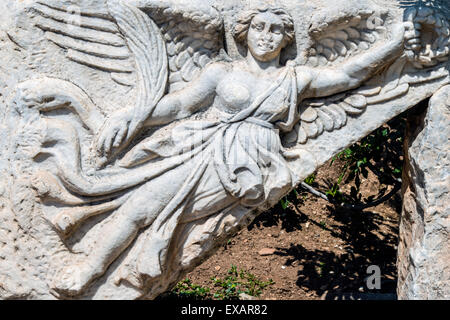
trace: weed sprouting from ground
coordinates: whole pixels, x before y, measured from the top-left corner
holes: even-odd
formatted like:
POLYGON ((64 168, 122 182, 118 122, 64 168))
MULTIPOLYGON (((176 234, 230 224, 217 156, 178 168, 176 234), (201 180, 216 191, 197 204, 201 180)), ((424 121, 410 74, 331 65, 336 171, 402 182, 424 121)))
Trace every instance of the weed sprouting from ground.
POLYGON ((262 281, 254 275, 247 271, 243 270, 238 270, 236 266, 232 265, 226 277, 222 279, 215 277, 211 278, 214 283, 214 286, 219 289, 214 294, 214 298, 224 300, 239 299, 239 295, 242 293, 255 297, 259 297, 264 289, 275 282, 271 279, 267 281, 262 281))
POLYGON ((196 300, 200 300, 211 299, 211 294, 209 288, 194 284, 189 278, 187 278, 177 283, 178 284, 172 289, 171 294, 179 298, 183 298, 196 300))
POLYGON ((274 283, 272 279, 266 281, 262 281, 253 274, 245 270, 239 269, 233 264, 224 278, 214 277, 211 278, 211 288, 194 284, 191 280, 187 278, 179 282, 166 297, 171 298, 176 298, 196 300, 209 300, 213 299, 220 300, 238 300, 241 293, 258 298, 266 288, 274 283))

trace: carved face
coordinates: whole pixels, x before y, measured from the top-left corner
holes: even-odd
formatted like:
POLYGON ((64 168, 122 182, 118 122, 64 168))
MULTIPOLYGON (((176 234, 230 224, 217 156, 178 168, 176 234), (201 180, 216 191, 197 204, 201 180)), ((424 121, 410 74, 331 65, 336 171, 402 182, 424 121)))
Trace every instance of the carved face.
POLYGON ((264 12, 255 15, 251 22, 248 32, 247 40, 249 50, 254 57, 259 60, 265 62, 275 59, 286 45, 284 24, 280 16, 270 12, 264 12))

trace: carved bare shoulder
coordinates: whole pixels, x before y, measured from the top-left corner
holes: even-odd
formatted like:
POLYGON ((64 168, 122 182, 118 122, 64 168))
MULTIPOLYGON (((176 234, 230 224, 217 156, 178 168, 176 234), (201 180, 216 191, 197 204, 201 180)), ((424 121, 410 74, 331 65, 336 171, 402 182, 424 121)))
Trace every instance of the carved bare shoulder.
POLYGON ((212 85, 213 84, 217 84, 229 71, 231 67, 230 63, 219 61, 218 62, 214 62, 207 65, 204 69, 201 75, 201 77, 205 81, 210 81, 212 85))

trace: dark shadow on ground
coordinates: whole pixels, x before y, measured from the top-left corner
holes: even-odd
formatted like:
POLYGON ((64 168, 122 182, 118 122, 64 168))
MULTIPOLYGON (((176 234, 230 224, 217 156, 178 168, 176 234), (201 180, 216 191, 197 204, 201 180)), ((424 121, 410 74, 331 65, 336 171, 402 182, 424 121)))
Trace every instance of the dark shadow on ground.
POLYGON ((248 230, 251 230, 255 227, 267 227, 276 226, 281 224, 281 229, 287 232, 292 232, 296 230, 302 230, 302 224, 308 221, 308 216, 303 213, 297 209, 292 207, 287 208, 283 209, 281 205, 277 204, 274 208, 261 214, 248 226, 248 230))
POLYGON ((324 229, 330 231, 334 237, 338 237, 345 241, 346 245, 344 246, 345 254, 337 255, 332 252, 320 250, 307 250, 300 244, 292 245, 288 248, 279 248, 275 254, 287 257, 285 265, 290 265, 295 262, 303 267, 298 273, 297 286, 314 291, 325 299, 371 299, 391 299, 395 298, 397 273, 396 266, 396 250, 398 229, 390 226, 392 233, 381 232, 379 225, 382 221, 383 217, 376 213, 368 211, 358 211, 340 210, 330 206, 329 211, 334 220, 341 222, 343 226, 334 226, 324 229), (372 265, 377 265, 381 271, 381 289, 368 290, 366 279, 372 274, 367 274, 367 268, 372 265))

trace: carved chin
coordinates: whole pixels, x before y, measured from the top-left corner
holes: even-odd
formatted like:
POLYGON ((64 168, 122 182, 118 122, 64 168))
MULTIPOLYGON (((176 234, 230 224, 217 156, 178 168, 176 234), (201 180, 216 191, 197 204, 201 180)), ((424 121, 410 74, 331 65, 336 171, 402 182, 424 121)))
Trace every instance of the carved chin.
POLYGON ((279 51, 273 51, 255 50, 250 50, 250 51, 254 58, 262 62, 268 62, 278 57, 280 53, 279 51))

